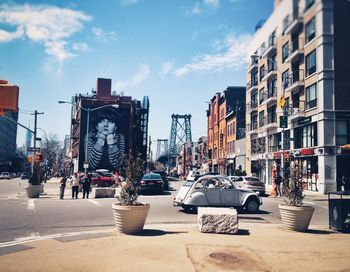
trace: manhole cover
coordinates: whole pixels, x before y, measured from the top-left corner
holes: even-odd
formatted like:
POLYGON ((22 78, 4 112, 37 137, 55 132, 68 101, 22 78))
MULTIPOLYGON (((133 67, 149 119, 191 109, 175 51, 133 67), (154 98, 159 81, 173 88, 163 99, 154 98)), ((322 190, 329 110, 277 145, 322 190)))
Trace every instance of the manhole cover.
POLYGON ((219 261, 232 263, 237 262, 241 259, 239 257, 232 254, 227 253, 223 253, 217 252, 219 253, 213 253, 209 254, 209 257, 213 258, 219 261))

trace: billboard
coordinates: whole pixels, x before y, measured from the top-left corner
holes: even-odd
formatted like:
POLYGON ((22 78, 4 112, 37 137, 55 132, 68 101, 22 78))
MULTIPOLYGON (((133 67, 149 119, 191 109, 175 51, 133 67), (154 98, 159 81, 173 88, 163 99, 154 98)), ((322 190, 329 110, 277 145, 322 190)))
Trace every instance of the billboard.
POLYGON ((91 107, 89 111, 82 109, 81 113, 80 132, 79 163, 79 170, 82 170, 87 162, 89 170, 106 169, 112 171, 121 169, 123 165, 125 156, 128 149, 131 130, 130 127, 130 108, 115 108, 111 105, 103 108, 97 106, 94 108, 91 107), (89 124, 86 123, 89 119, 89 124))

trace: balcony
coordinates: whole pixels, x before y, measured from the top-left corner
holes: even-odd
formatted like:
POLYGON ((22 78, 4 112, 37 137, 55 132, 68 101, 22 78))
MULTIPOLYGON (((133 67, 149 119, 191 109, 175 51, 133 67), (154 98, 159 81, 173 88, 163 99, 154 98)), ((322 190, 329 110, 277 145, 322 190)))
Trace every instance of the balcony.
POLYGON ((297 121, 297 120, 305 117, 305 101, 297 101, 299 102, 295 102, 289 105, 287 110, 288 114, 289 121, 292 122, 297 121))
POLYGON ((245 72, 249 73, 253 70, 258 68, 258 58, 252 58, 251 62, 249 63, 247 67, 247 71, 245 72))
POLYGON ((257 80, 253 82, 251 82, 251 81, 247 83, 247 91, 248 93, 258 89, 258 82, 257 80))
POLYGON ((265 102, 267 103, 265 104, 271 104, 272 102, 276 102, 277 100, 277 88, 275 87, 271 89, 268 89, 267 92, 267 98, 265 102))
POLYGON ((256 122, 252 122, 254 123, 247 124, 247 132, 251 134, 256 134, 258 131, 258 123, 256 122))
POLYGON ((296 17, 294 18, 292 18, 292 19, 289 23, 287 27, 285 28, 283 32, 285 36, 286 35, 296 33, 299 29, 301 25, 303 22, 302 18, 296 17))
POLYGON ((289 42, 289 47, 290 49, 288 57, 285 60, 286 63, 291 62, 289 63, 297 62, 304 54, 303 43, 303 39, 299 38, 296 39, 294 39, 290 44, 289 42))
POLYGON ((292 92, 296 90, 298 90, 302 87, 304 87, 304 70, 303 70, 299 69, 301 70, 296 70, 291 73, 288 78, 283 84, 284 90, 286 92, 292 92))
POLYGON ((257 100, 253 100, 255 101, 248 102, 246 106, 248 107, 246 108, 248 112, 251 111, 249 112, 254 112, 258 110, 258 102, 257 100))
POLYGON ((264 52, 263 51, 262 57, 266 57, 271 55, 275 53, 277 49, 276 44, 277 43, 273 43, 269 44, 269 45, 264 52))
POLYGON ((267 120, 267 125, 266 123, 265 127, 267 130, 272 129, 276 129, 278 126, 277 119, 277 115, 275 114, 271 115, 268 115, 267 120))

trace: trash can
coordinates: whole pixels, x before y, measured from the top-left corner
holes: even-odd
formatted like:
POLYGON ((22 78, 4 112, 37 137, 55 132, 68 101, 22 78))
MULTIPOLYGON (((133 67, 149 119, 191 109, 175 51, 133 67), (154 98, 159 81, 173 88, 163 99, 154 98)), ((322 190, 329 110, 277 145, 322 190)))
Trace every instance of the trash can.
POLYGON ((339 191, 335 192, 328 192, 329 216, 329 228, 334 229, 341 232, 350 233, 350 191, 339 191))

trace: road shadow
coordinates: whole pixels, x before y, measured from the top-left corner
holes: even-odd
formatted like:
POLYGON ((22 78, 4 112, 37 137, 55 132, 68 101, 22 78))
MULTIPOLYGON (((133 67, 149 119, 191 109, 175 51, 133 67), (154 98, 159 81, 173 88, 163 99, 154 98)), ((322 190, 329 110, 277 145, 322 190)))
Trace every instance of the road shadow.
POLYGON ((331 234, 338 233, 337 231, 329 230, 321 230, 309 229, 305 232, 311 234, 325 234, 323 235, 328 234, 328 235, 331 234))
POLYGON ((171 195, 171 192, 167 191, 164 191, 163 193, 147 192, 143 192, 139 195, 148 196, 163 195, 171 195))
POLYGON ((249 236, 250 235, 250 231, 246 229, 239 229, 237 233, 234 234, 236 235, 245 236, 249 236))
POLYGON ((132 235, 135 236, 141 236, 148 237, 161 236, 169 234, 176 234, 189 233, 186 231, 167 231, 152 229, 144 229, 144 230, 138 233, 132 235))

